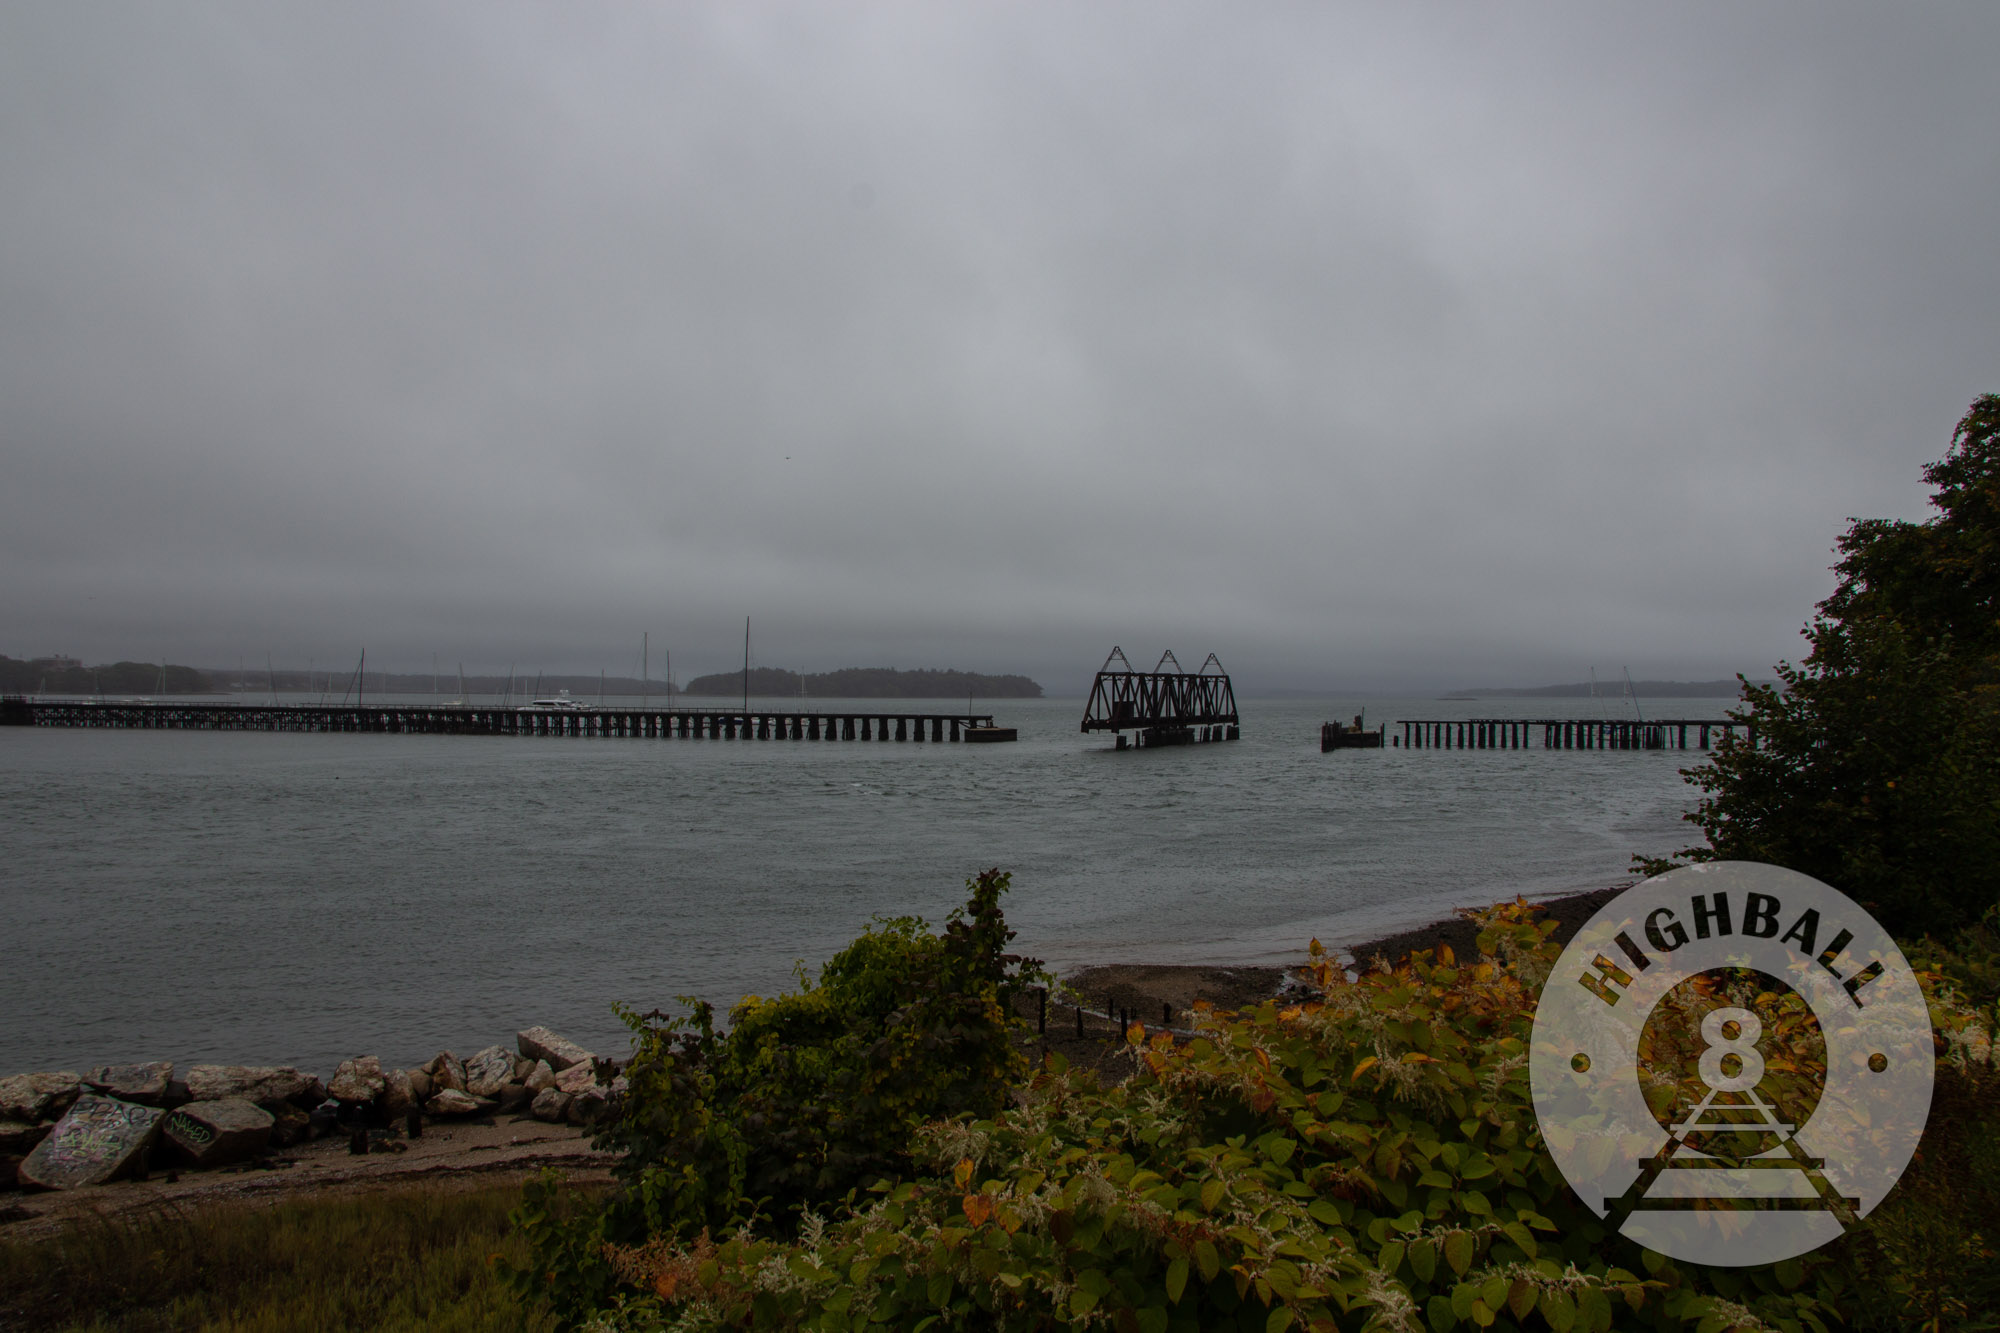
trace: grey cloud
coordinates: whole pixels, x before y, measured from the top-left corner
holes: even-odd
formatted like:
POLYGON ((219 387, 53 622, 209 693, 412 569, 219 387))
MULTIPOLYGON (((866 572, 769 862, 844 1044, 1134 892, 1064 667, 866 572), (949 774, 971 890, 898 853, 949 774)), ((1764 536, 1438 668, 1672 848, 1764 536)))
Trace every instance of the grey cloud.
POLYGON ((1999 94, 1983 66, 1999 21, 1983 12, 1703 6, 1655 10, 1129 6, 621 7, 208 5, 13 7, 0 25, 0 547, 6 651, 328 661, 367 642, 371 660, 618 669, 647 629, 693 671, 728 663, 747 612, 772 660, 1022 669, 1070 685, 1115 641, 1219 652, 1249 681, 1354 687, 1577 678, 1592 663, 1657 677, 1759 670, 1791 654, 1848 515, 1922 513, 1919 476, 1969 398, 1994 386, 1999 94))

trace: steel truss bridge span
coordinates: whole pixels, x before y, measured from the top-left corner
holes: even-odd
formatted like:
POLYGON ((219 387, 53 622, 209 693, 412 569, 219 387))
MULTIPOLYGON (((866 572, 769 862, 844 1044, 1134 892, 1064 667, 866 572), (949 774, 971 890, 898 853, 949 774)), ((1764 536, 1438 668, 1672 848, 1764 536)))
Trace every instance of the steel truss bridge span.
POLYGON ((1135 732, 1142 747, 1237 739, 1241 733, 1231 679, 1213 652, 1195 673, 1185 672, 1169 649, 1151 673, 1134 670, 1120 648, 1114 647, 1096 676, 1081 727, 1081 732, 1110 731, 1118 733, 1118 748, 1126 748, 1125 731, 1135 732))

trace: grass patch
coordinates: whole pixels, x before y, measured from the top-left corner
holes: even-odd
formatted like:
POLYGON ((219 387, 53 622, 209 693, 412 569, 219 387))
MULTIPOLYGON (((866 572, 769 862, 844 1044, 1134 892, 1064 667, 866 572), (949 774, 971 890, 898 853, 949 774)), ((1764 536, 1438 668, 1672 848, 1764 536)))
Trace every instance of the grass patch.
POLYGON ((269 1207, 228 1204, 120 1220, 84 1222, 45 1240, 0 1243, 0 1329, 49 1329, 128 1333, 195 1329, 231 1333, 323 1333, 329 1329, 421 1330, 425 1333, 553 1327, 544 1312, 526 1310, 493 1268, 495 1254, 519 1263, 525 1251, 508 1224, 508 1214, 522 1202, 519 1185, 466 1189, 411 1187, 325 1199, 300 1199, 269 1207))

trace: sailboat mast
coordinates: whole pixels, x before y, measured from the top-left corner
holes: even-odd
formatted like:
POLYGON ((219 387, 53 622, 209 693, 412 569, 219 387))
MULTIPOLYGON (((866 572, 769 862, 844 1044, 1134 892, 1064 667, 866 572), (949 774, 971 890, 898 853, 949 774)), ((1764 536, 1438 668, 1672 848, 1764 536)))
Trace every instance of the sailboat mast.
POLYGON ((747 715, 749 657, 750 653, 750 618, 746 615, 745 644, 743 674, 743 712, 747 715))
POLYGON ((649 707, 650 692, 648 651, 649 643, 649 634, 642 632, 642 709, 649 707))

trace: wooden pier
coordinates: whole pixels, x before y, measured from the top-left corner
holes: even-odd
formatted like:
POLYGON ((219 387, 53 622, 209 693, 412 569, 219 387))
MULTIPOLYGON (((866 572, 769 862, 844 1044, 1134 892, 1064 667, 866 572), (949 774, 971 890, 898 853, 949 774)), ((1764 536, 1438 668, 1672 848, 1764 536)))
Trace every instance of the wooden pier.
POLYGON ((769 739, 807 741, 944 741, 1014 739, 1011 729, 995 727, 992 715, 703 707, 644 708, 615 705, 556 708, 524 706, 414 704, 258 704, 175 701, 122 701, 15 696, 0 699, 0 725, 192 730, 648 738, 769 739))
POLYGON ((1755 727, 1728 719, 1666 719, 1650 720, 1476 718, 1470 719, 1398 719, 1403 734, 1393 742, 1403 748, 1484 749, 1538 748, 1557 750, 1616 750, 1709 749, 1715 738, 1742 730, 1749 744, 1756 745, 1755 727))

